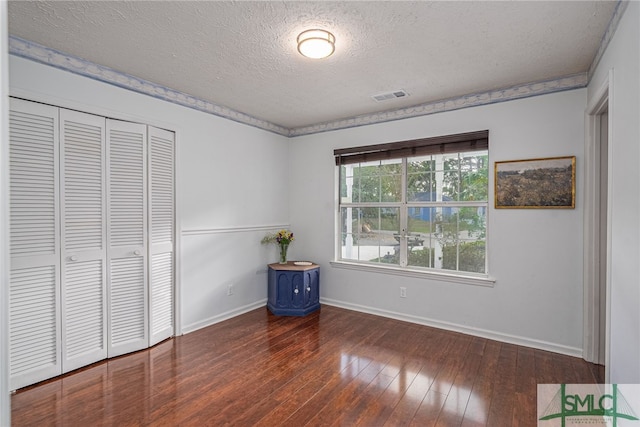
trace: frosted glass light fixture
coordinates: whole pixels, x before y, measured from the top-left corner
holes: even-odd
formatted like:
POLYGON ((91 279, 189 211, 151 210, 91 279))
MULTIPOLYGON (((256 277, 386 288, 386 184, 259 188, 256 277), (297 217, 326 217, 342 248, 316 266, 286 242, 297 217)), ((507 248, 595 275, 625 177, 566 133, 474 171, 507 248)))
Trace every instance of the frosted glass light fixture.
POLYGON ((331 33, 327 31, 318 29, 312 29, 301 32, 297 38, 298 50, 303 56, 314 59, 321 59, 330 56, 335 50, 335 36, 331 33))

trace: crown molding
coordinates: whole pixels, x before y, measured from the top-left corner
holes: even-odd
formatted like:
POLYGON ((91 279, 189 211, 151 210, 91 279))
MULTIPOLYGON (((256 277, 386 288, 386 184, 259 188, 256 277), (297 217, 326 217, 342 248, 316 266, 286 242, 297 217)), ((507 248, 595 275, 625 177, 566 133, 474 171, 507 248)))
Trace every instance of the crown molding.
POLYGON ((14 55, 93 79, 176 104, 276 133, 285 136, 289 135, 289 129, 251 116, 179 91, 174 90, 137 77, 126 74, 105 66, 93 63, 84 59, 67 54, 15 36, 9 35, 9 53, 14 55))
POLYGON ((404 119, 525 98, 586 87, 605 50, 613 36, 629 1, 618 0, 618 4, 588 72, 580 73, 547 80, 534 82, 450 98, 403 108, 368 114, 343 119, 290 129, 208 101, 115 70, 38 44, 15 36, 9 35, 9 53, 24 58, 93 79, 156 98, 288 137, 301 136, 404 119))
POLYGON ((602 38, 597 52, 588 71, 588 81, 590 81, 604 53, 615 33, 619 23, 627 8, 629 1, 627 0, 617 0, 617 4, 606 30, 602 38))
POLYGON ((292 129, 289 135, 291 137, 342 129, 374 124, 450 111, 466 108, 491 104, 585 87, 587 83, 587 73, 585 72, 554 79, 518 85, 500 89, 472 94, 421 104, 404 108, 363 115, 355 117, 298 128, 292 129))

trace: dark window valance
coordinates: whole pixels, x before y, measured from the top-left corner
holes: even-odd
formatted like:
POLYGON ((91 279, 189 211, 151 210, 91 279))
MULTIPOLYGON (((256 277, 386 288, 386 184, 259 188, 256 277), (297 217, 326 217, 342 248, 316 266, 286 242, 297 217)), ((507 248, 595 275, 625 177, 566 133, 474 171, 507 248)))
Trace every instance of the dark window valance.
POLYGON ((336 165, 357 163, 416 156, 482 150, 488 149, 488 130, 449 135, 372 145, 339 149, 334 150, 336 165))

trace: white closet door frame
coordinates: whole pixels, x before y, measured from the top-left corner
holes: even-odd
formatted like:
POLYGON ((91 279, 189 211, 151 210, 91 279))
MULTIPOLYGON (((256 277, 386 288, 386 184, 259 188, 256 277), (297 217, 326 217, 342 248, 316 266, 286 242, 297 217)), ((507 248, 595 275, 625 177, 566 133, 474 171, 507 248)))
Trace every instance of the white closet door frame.
POLYGON ((175 134, 169 131, 148 126, 148 169, 149 231, 149 252, 150 266, 149 270, 150 314, 150 346, 155 344, 174 335, 175 327, 174 323, 175 315, 175 223, 175 134))
POLYGON ((63 373, 107 358, 107 297, 106 293, 107 275, 106 251, 107 247, 106 230, 106 184, 105 161, 106 150, 104 117, 64 109, 60 109, 61 159, 61 176, 60 183, 62 262, 61 274, 62 282, 62 349, 63 373))
POLYGON ((60 335, 60 243, 59 216, 59 127, 58 108, 11 98, 10 103, 9 140, 10 238, 9 323, 9 388, 13 390, 60 374, 62 370, 60 335), (40 170, 50 168, 49 172, 40 170))
POLYGON ((149 347, 148 277, 147 192, 147 175, 146 156, 147 126, 141 124, 107 119, 107 212, 108 304, 109 309, 108 342, 108 357, 113 357, 149 347))

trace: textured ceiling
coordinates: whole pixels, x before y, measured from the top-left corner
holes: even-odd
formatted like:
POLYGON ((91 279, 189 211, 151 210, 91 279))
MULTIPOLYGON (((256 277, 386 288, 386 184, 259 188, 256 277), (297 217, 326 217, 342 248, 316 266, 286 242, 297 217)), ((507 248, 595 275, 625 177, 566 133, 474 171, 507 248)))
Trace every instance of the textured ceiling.
POLYGON ((356 1, 352 2, 244 1, 74 1, 9 1, 9 34, 167 87, 290 129, 421 104, 458 96, 587 72, 594 59, 616 6, 615 1, 409 2, 356 1), (336 52, 326 60, 307 59, 297 53, 295 39, 302 30, 315 27, 329 30, 336 35, 336 52), (404 88, 411 96, 381 103, 372 100, 372 95, 404 88))

